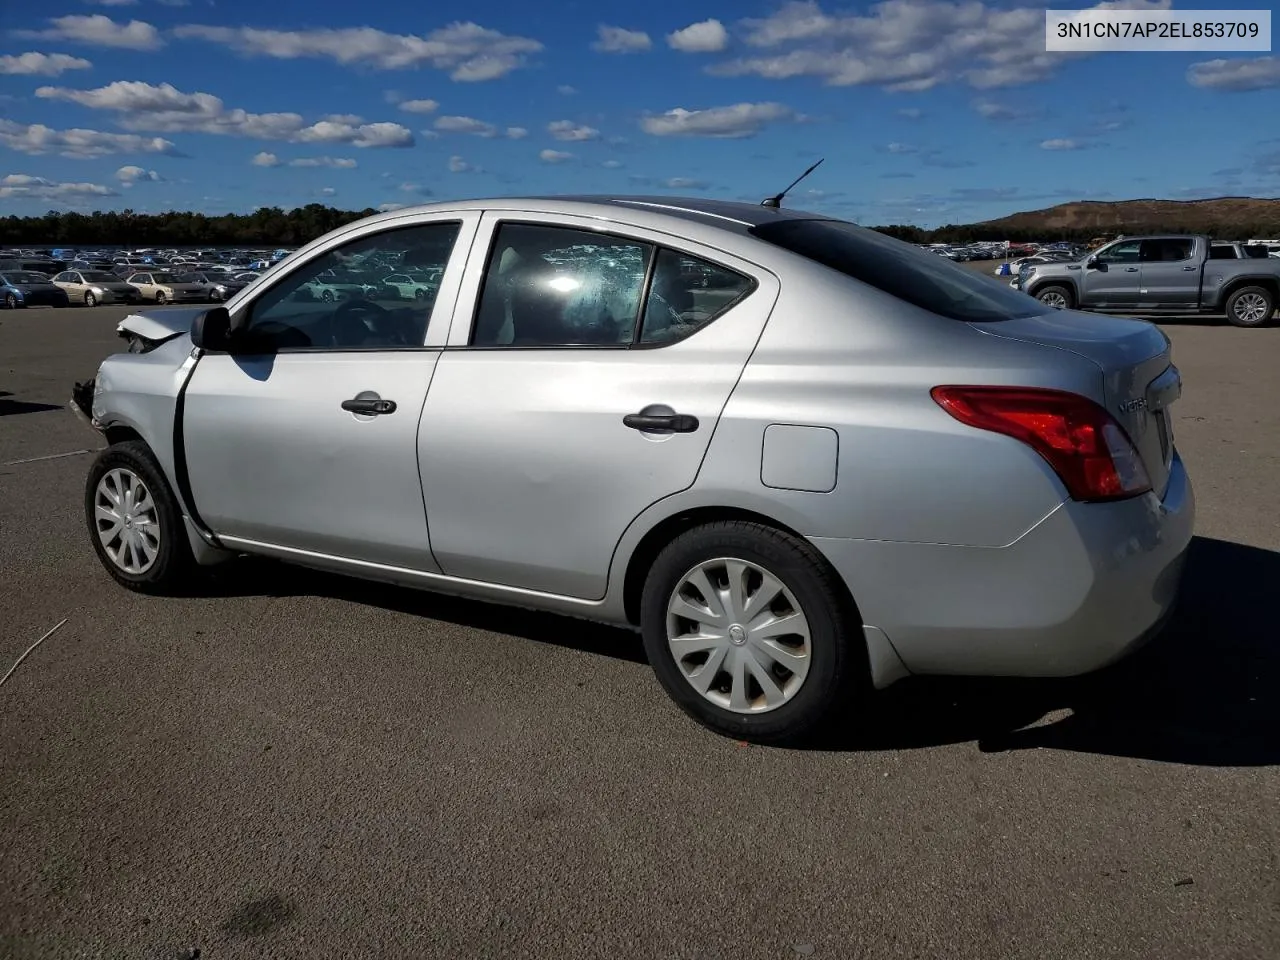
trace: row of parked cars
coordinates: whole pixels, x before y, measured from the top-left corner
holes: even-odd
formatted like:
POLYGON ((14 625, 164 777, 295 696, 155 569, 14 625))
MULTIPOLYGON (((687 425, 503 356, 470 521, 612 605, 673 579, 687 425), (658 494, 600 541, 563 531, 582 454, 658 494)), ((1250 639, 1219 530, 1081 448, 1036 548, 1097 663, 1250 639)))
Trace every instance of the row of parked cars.
POLYGON ((176 273, 157 271, 137 272, 124 276, 104 270, 80 269, 65 270, 51 275, 33 270, 13 269, 0 265, 0 303, 10 309, 41 305, 54 306, 82 305, 90 307, 100 304, 147 302, 221 302, 246 287, 258 274, 246 273, 233 276, 202 272, 176 273))

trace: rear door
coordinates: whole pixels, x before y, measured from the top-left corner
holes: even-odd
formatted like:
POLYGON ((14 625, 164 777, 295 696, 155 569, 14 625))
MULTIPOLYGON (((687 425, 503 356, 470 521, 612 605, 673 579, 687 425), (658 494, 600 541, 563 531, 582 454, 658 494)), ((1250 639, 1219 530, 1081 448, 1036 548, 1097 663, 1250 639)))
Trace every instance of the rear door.
POLYGON ((756 265, 669 235, 572 216, 489 212, 482 222, 449 339, 427 395, 420 436, 420 463, 434 554, 445 574, 586 599, 603 598, 612 554, 628 525, 648 506, 693 484, 719 416, 762 331, 778 292, 777 279, 756 265))
POLYGON ((1160 309, 1194 308, 1199 305, 1202 258, 1198 240, 1190 237, 1147 238, 1141 242, 1140 285, 1138 301, 1139 308, 1160 309))

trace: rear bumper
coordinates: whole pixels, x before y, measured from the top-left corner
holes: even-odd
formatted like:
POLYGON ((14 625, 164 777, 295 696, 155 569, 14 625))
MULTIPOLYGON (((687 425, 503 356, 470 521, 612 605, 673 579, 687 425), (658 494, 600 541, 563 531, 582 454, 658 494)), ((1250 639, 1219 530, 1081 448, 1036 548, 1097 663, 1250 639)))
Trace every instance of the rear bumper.
POLYGON ((992 548, 814 538, 813 542, 845 578, 866 622, 883 631, 910 672, 927 674, 1051 677, 1078 675, 1100 669, 1130 653, 1156 633, 1176 603, 1186 551, 1193 533, 1195 507, 1193 490, 1181 459, 1175 455, 1163 501, 1152 494, 1131 500, 1100 504, 1065 503, 1010 546, 992 548))

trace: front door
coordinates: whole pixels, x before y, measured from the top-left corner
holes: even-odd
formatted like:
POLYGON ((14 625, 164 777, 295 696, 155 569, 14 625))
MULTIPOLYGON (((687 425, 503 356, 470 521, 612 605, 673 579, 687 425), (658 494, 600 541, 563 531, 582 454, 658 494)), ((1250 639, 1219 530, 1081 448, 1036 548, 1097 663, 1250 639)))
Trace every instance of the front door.
POLYGON ((1158 309, 1187 308, 1197 307, 1200 299, 1200 274, 1201 260, 1195 256, 1196 240, 1189 237, 1143 239, 1141 246, 1140 287, 1138 301, 1141 306, 1158 309))
POLYGON ((249 302, 234 305, 237 346, 232 353, 209 352, 199 357, 184 394, 182 418, 185 455, 194 505, 203 522, 230 545, 243 541, 434 572, 417 463, 417 424, 446 333, 467 249, 479 216, 435 220, 411 219, 398 225, 356 229, 354 239, 340 238, 281 277, 249 302), (425 272, 449 267, 437 298, 403 301, 379 280, 388 274, 425 272), (323 271, 337 271, 353 290, 369 286, 374 295, 331 301, 312 298, 310 281, 323 271))
POLYGON ((672 237, 628 228, 626 235, 606 233, 598 221, 564 216, 504 217, 488 213, 481 225, 449 341, 428 391, 420 439, 420 460, 434 555, 446 575, 592 600, 604 597, 613 552, 628 525, 648 506, 693 484, 720 414, 769 316, 778 288, 772 275, 735 258, 686 243, 667 247, 672 237))
POLYGON ((1082 294, 1079 304, 1084 307, 1132 307, 1137 305, 1140 286, 1140 240, 1126 241, 1122 240, 1101 249, 1093 256, 1085 267, 1081 276, 1082 294))

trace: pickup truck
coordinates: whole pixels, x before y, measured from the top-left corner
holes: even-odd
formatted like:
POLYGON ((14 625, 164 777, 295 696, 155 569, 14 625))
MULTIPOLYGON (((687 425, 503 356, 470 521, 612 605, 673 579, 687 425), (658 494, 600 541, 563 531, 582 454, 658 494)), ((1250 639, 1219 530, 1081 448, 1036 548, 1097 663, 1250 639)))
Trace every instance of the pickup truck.
POLYGON ((1223 258, 1211 255, 1211 240, 1206 236, 1164 235, 1121 238, 1097 249, 1083 259, 1058 263, 1041 263, 1022 267, 1010 285, 1054 307, 1107 313, 1148 314, 1224 314, 1231 324, 1242 327, 1262 327, 1271 323, 1280 297, 1280 262, 1272 258, 1223 258))

